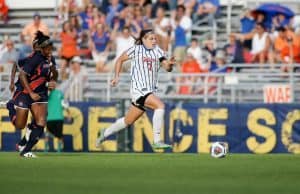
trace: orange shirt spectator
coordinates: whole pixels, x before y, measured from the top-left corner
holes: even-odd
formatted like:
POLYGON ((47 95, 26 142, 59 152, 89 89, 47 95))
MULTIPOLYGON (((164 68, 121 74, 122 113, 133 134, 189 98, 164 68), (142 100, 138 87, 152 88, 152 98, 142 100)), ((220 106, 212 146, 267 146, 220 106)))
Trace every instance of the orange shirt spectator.
POLYGON ((291 62, 291 59, 290 59, 293 54, 293 61, 297 63, 300 63, 300 47, 297 45, 292 44, 294 45, 290 46, 288 45, 281 50, 281 56, 284 62, 288 63, 291 62))
POLYGON ((39 13, 35 13, 33 17, 33 22, 28 24, 23 28, 22 33, 21 33, 23 37, 28 36, 30 36, 31 40, 33 41, 35 34, 38 30, 42 32, 46 35, 49 35, 49 30, 47 25, 41 21, 41 17, 39 13))
POLYGON ((6 4, 5 0, 0 0, 0 20, 2 20, 6 21, 7 20, 8 12, 8 8, 6 4))
POLYGON ((70 28, 70 24, 68 21, 63 24, 63 30, 60 35, 60 40, 61 38, 62 45, 60 53, 61 56, 66 59, 69 60, 73 57, 77 55, 78 55, 77 44, 77 35, 75 30, 70 28))
MULTIPOLYGON (((198 64, 196 59, 189 53, 187 54, 187 58, 185 62, 183 62, 182 67, 182 71, 183 75, 185 73, 189 74, 190 73, 199 73, 204 72, 204 71, 200 69, 200 65, 198 64)), ((193 76, 183 76, 181 80, 181 84, 183 83, 187 85, 181 85, 179 89, 179 93, 182 94, 191 94, 192 92, 193 86, 191 85, 197 81, 197 77, 193 76)))
POLYGON ((294 32, 287 30, 283 27, 280 27, 278 30, 278 36, 275 40, 274 43, 275 51, 280 53, 282 49, 288 46, 288 42, 287 39, 290 38, 292 39, 294 44, 296 43, 297 39, 294 33, 294 32))

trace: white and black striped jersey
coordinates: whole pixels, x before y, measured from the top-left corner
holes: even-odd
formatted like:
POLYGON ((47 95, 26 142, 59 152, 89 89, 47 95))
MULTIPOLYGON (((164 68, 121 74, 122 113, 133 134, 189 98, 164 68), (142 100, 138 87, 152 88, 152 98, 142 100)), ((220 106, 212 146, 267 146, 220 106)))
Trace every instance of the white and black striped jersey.
POLYGON ((134 45, 134 46, 128 49, 126 53, 131 61, 131 90, 136 90, 140 92, 142 96, 143 95, 150 92, 154 92, 157 90, 158 78, 158 73, 160 66, 160 60, 167 57, 164 51, 157 46, 153 49, 148 49, 144 47, 146 46, 140 45, 134 45))

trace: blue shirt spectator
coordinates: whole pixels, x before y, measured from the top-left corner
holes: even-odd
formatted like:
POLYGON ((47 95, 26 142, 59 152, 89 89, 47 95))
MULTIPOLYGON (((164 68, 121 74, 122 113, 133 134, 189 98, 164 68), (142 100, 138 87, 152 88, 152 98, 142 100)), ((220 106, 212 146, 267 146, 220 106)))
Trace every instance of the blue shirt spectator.
POLYGON ((92 16, 86 12, 81 12, 79 15, 82 21, 82 22, 81 26, 83 30, 88 30, 89 28, 89 23, 91 19, 92 21, 92 16))
POLYGON ((175 41, 174 45, 175 47, 180 46, 184 46, 184 47, 188 45, 187 42, 186 37, 186 33, 184 29, 185 28, 183 28, 179 25, 178 25, 175 30, 174 33, 175 31, 175 41))
POLYGON ((112 4, 108 6, 106 13, 106 21, 109 26, 113 26, 113 21, 115 17, 118 17, 119 13, 123 8, 123 5, 121 4, 116 0, 115 0, 111 2, 113 3, 112 4))
POLYGON ((254 19, 253 18, 245 17, 244 17, 240 20, 241 24, 241 33, 246 34, 246 33, 250 33, 254 28, 256 23, 254 19))
POLYGON ((96 50, 99 52, 104 52, 109 42, 110 38, 107 32, 105 32, 101 35, 99 35, 96 31, 92 37, 92 39, 95 45, 96 50))

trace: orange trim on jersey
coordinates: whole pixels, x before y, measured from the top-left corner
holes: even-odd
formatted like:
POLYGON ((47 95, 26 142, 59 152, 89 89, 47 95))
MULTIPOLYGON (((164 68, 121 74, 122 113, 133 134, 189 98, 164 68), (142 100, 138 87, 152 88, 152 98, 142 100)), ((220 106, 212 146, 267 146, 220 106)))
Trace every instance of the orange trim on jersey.
MULTIPOLYGON (((32 81, 29 85, 32 90, 34 90, 44 82, 46 81, 46 78, 42 77, 39 78, 39 79, 32 81)), ((27 94, 28 94, 28 91, 25 89, 22 91, 27 94)))

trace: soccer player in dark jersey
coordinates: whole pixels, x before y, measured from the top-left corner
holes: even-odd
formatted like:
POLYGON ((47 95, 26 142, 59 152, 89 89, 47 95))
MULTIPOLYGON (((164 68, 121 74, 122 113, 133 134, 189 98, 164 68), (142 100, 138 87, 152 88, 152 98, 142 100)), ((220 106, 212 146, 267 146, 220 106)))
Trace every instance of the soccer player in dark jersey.
MULTIPOLYGON (((11 77, 10 84, 9 89, 10 87, 11 92, 14 92, 15 88, 15 82, 14 84, 15 77, 17 70, 23 68, 24 64, 26 64, 26 60, 28 60, 39 53, 41 49, 40 48, 38 44, 38 39, 40 36, 41 38, 43 33, 39 31, 37 31, 35 39, 34 39, 32 44, 33 48, 33 53, 31 53, 31 55, 25 58, 21 59, 16 63, 14 63, 11 73, 11 77)), ((24 149, 30 134, 31 130, 30 131, 30 126, 34 124, 34 119, 32 119, 32 122, 28 124, 25 135, 24 136, 16 145, 16 149, 21 152, 24 149)), ((10 112, 14 115, 11 116, 13 119, 16 112, 15 110, 14 112, 14 105, 15 107, 13 100, 10 100, 7 104, 7 106, 9 110, 13 110, 10 112)), ((53 74, 52 78, 53 80, 57 80, 58 74, 56 70, 54 69, 50 70, 53 74)), ((53 64, 51 67, 51 68, 56 67, 55 57, 51 56, 51 61, 53 64)))
POLYGON ((40 48, 40 51, 37 51, 27 58, 18 62, 20 70, 19 78, 16 84, 16 90, 13 97, 13 100, 8 103, 7 107, 9 111, 9 115, 12 122, 17 129, 23 129, 26 125, 29 109, 31 111, 33 118, 33 122, 28 126, 30 129, 30 133, 26 133, 27 137, 27 141, 25 146, 19 155, 26 157, 36 157, 31 151, 31 148, 37 143, 43 132, 46 122, 48 92, 48 88, 51 89, 55 88, 57 76, 56 66, 51 62, 52 50, 52 43, 49 37, 38 31, 36 35, 37 44, 40 48))

